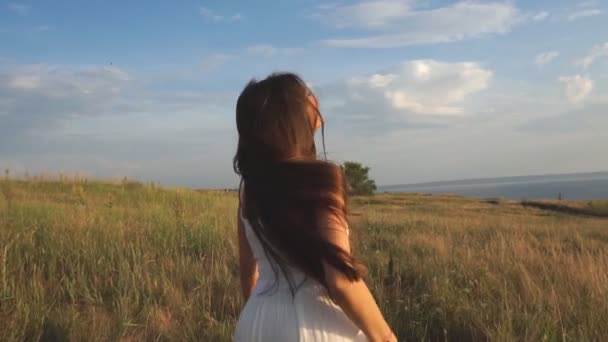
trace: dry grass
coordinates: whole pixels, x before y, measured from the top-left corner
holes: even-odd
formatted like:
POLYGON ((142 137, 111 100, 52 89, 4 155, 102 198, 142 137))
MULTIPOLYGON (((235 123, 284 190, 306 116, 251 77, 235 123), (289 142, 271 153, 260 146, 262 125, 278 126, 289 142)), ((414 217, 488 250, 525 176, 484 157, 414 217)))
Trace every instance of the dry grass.
POLYGON ((361 232, 358 241, 360 255, 365 255, 378 273, 372 274, 373 284, 386 312, 402 338, 440 340, 522 340, 534 341, 545 340, 601 340, 608 335, 608 219, 591 218, 526 208, 515 202, 502 202, 497 205, 459 197, 390 196, 386 195, 369 201, 364 199, 356 200, 362 214, 355 220, 361 232), (390 258, 394 261, 389 269, 390 258))
MULTIPOLYGON (((52 181, 37 179, 26 181, 0 180, 0 341, 44 340, 105 341, 229 340, 241 306, 238 288, 235 230, 236 195, 232 193, 190 191, 124 182, 107 184, 79 179, 52 181)), ((353 233, 357 255, 370 266, 369 284, 401 340, 503 340, 596 341, 608 336, 608 219, 525 207, 515 202, 501 201, 487 202, 451 196, 381 195, 371 198, 355 198, 351 204, 353 233)), ((574 206, 596 206, 602 208, 606 204, 564 202, 574 206)))

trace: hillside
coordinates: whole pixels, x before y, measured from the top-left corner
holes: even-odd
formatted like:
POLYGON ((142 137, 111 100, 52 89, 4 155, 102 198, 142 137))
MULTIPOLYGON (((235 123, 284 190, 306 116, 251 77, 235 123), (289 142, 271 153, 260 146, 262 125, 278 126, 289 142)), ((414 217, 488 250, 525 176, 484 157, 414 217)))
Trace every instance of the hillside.
MULTIPOLYGON (((242 303, 239 296, 235 217, 237 202, 235 193, 191 191, 126 182, 108 183, 79 180, 47 181, 41 180, 19 181, 0 179, 0 341, 42 340, 191 340, 218 341, 229 340, 242 303)), ((608 219, 592 213, 605 211, 606 202, 560 202, 558 207, 529 205, 504 200, 485 201, 453 196, 387 194, 351 200, 350 207, 355 254, 369 266, 369 284, 400 340, 581 340, 600 340, 608 335, 608 219), (582 208, 589 211, 559 210, 564 208, 582 208)))

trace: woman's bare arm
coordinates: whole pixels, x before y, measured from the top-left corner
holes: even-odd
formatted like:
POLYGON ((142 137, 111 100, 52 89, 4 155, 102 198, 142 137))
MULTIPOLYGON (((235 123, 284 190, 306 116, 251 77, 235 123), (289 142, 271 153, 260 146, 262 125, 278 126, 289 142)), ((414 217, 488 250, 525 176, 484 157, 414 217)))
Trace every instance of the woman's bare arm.
POLYGON ((258 275, 257 264, 250 246, 246 237, 242 220, 240 216, 240 207, 237 214, 238 230, 239 252, 240 276, 241 286, 243 295, 246 301, 250 297, 257 282, 258 275))
MULTIPOLYGON (((363 280, 355 281, 350 281, 340 272, 330 265, 324 262, 325 279, 332 297, 350 319, 360 328, 370 341, 379 341, 384 342, 397 340, 381 313, 379 308, 367 286, 363 280)), ((324 234, 327 240, 349 253, 350 253, 350 246, 346 224, 333 216, 324 217, 325 225, 324 234)))

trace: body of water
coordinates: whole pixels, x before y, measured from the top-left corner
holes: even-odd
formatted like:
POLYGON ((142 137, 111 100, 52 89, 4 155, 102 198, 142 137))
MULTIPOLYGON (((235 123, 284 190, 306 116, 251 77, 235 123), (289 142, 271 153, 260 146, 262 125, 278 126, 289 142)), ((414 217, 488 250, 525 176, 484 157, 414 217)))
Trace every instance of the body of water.
POLYGON ((406 192, 440 194, 457 194, 470 197, 489 198, 500 197, 517 200, 526 199, 556 199, 560 196, 566 200, 587 200, 608 199, 608 172, 599 173, 560 175, 512 177, 506 178, 483 179, 452 181, 405 185, 388 186, 380 187, 378 192, 406 192))

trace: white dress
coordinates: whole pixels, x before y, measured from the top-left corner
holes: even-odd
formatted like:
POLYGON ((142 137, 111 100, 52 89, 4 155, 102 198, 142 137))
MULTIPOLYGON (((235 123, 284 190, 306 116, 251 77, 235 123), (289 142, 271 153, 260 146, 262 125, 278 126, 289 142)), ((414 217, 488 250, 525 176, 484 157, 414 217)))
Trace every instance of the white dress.
POLYGON ((234 338, 234 342, 272 342, 276 341, 293 342, 313 342, 368 341, 365 336, 336 304, 332 302, 325 288, 315 280, 306 277, 301 271, 291 268, 292 274, 296 284, 303 283, 297 289, 293 297, 290 291, 289 285, 283 274, 279 272, 277 282, 271 264, 276 262, 266 257, 261 243, 252 229, 250 224, 240 213, 247 239, 258 265, 259 277, 255 288, 242 311, 238 320, 234 338))

